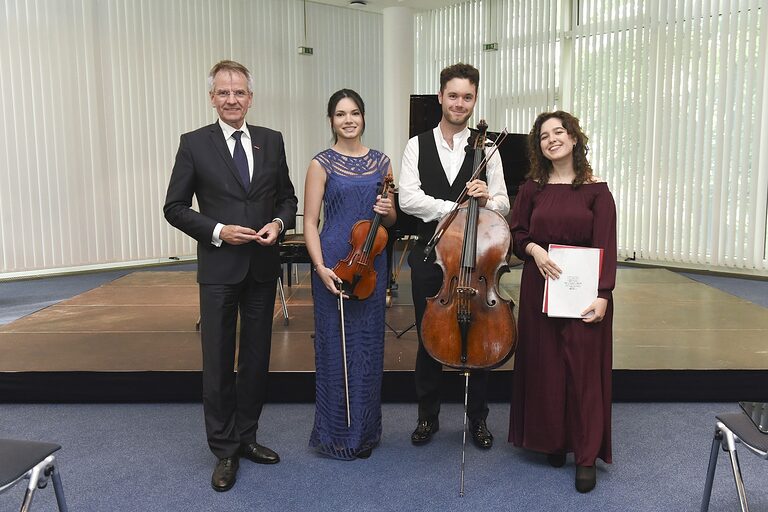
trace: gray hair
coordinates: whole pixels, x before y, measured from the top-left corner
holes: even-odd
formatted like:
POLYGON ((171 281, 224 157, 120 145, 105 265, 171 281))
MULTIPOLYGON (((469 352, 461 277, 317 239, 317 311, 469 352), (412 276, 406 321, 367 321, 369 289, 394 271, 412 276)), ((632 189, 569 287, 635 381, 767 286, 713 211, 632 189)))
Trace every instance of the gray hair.
POLYGON ((214 79, 217 73, 221 71, 226 71, 235 72, 244 75, 247 79, 248 92, 253 92, 253 78, 249 70, 243 65, 237 62, 230 60, 222 60, 213 66, 210 71, 207 78, 208 91, 213 93, 214 79))

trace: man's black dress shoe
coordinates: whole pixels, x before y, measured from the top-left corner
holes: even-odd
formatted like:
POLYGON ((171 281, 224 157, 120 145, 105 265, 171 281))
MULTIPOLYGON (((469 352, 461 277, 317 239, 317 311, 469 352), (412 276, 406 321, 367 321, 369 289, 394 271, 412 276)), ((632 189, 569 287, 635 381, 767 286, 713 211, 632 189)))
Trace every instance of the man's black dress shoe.
POLYGON ((435 419, 433 420, 419 420, 416 428, 412 434, 411 437, 412 444, 417 445, 427 444, 431 439, 432 435, 439 430, 439 421, 435 419))
POLYGON ((488 449, 492 447, 493 443, 493 437, 487 427, 485 419, 478 419, 471 422, 471 432, 473 440, 476 446, 483 449, 488 449))
POLYGON ((270 449, 255 442, 246 444, 240 446, 239 454, 243 457, 253 462, 261 464, 273 464, 278 463, 280 459, 277 453, 270 449))
POLYGON ((596 486, 596 466, 577 466, 576 470, 575 485, 578 492, 583 493, 590 492, 596 486))
POLYGON ((226 457, 219 460, 213 472, 211 483, 214 490, 220 492, 225 492, 232 488, 236 481, 236 476, 239 466, 239 462, 237 457, 226 457))

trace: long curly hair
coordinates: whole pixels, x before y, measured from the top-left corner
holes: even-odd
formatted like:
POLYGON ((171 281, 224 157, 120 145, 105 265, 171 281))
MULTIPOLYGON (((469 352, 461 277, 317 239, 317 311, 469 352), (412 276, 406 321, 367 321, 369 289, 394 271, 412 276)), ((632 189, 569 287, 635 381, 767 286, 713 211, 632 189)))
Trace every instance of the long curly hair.
POLYGON ((556 118, 561 120, 565 129, 570 136, 577 140, 572 154, 574 170, 576 175, 573 184, 574 189, 582 184, 591 182, 593 178, 593 172, 587 157, 589 149, 587 145, 588 137, 584 134, 576 117, 564 111, 542 112, 536 119, 528 137, 528 149, 530 165, 530 170, 527 177, 537 182, 540 189, 548 183, 550 173, 553 167, 552 162, 543 155, 540 143, 541 127, 548 119, 556 118))

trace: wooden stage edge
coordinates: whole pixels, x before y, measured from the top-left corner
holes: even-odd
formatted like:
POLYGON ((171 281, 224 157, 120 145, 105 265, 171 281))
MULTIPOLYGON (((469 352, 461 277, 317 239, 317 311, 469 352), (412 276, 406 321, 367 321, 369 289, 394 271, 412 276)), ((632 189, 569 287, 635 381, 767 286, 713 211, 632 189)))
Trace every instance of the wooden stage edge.
MULTIPOLYGON (((133 273, 0 327, 0 403, 195 402, 201 401, 200 338, 194 327, 199 315, 197 288, 193 272, 146 271, 133 273)), ((764 346, 768 335, 767 309, 666 270, 620 268, 614 298, 613 396, 615 401, 656 402, 685 401, 708 402, 747 400, 768 402, 768 352, 764 346)), ((307 270, 299 281, 286 290, 290 322, 284 323, 279 301, 275 307, 268 402, 314 402, 314 360, 312 303, 307 270)), ((400 286, 393 306, 387 310, 382 398, 386 402, 415 402, 413 367, 418 343, 413 325, 413 308, 410 298, 410 277, 405 269, 399 280, 400 286)), ((509 362, 490 373, 489 401, 508 404, 512 389, 513 363, 509 362)), ((445 371, 444 401, 463 401, 463 380, 456 371, 445 371)), ((502 279, 502 292, 516 301, 519 295, 520 269, 514 269, 502 279)))

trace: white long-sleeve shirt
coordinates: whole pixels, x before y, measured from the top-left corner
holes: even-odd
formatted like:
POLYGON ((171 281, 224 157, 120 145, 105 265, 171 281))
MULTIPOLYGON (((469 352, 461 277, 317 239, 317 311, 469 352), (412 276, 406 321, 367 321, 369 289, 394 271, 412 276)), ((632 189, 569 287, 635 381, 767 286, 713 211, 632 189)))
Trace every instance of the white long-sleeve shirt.
MULTIPOLYGON (((455 201, 438 199, 428 195, 422 189, 418 167, 419 157, 419 146, 418 137, 413 137, 407 143, 403 156, 398 187, 400 208, 407 214, 415 216, 425 222, 439 220, 454 207, 455 201)), ((449 184, 453 184, 465 159, 465 149, 470 133, 468 127, 453 136, 453 149, 445 141, 438 125, 433 130, 438 155, 449 184)), ((496 151, 490 159, 486 168, 488 191, 490 196, 485 207, 505 215, 509 212, 510 205, 506 189, 501 159, 496 151)))

